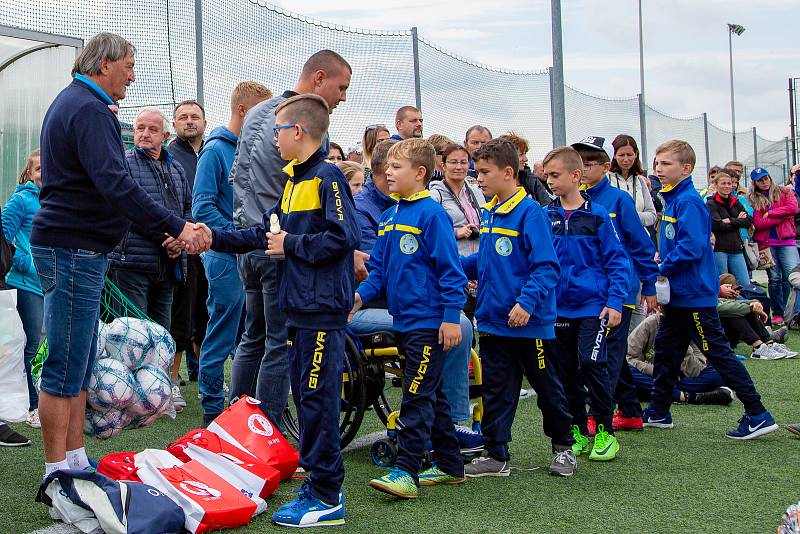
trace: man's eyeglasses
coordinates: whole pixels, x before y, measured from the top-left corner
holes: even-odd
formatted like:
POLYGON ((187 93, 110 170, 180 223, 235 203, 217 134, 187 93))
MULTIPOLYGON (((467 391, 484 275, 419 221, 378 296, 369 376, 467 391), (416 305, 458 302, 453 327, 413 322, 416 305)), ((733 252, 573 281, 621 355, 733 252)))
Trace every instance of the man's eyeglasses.
POLYGON ((300 126, 301 132, 308 133, 306 129, 300 124, 294 123, 295 124, 290 124, 279 126, 273 127, 273 136, 276 141, 281 130, 293 128, 296 126, 300 126))
POLYGON ((590 168, 594 166, 603 165, 602 163, 596 162, 591 162, 583 161, 583 167, 588 168, 590 168))

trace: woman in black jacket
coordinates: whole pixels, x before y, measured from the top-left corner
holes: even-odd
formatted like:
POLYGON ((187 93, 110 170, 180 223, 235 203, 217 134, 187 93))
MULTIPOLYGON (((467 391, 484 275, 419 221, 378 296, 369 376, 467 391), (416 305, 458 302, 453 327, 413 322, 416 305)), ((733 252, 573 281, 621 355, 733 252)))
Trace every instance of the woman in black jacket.
POLYGON ((733 189, 733 181, 730 175, 720 172, 717 176, 717 192, 712 194, 707 200, 707 204, 712 220, 712 230, 716 240, 714 247, 716 262, 719 274, 730 273, 734 275, 740 285, 750 285, 750 278, 745 259, 742 240, 740 234, 740 229, 750 227, 753 222, 740 201, 731 194, 733 189))

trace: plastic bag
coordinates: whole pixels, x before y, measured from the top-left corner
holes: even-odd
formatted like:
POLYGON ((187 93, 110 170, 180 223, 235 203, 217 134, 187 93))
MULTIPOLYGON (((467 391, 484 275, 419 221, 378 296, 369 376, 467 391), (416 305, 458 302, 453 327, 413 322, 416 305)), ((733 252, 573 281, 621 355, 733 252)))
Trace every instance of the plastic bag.
POLYGON ((28 415, 29 401, 27 383, 24 366, 24 350, 26 339, 21 320, 16 309, 16 290, 2 290, 0 294, 0 421, 13 422, 25 421, 28 415))
POLYGON ((240 399, 225 410, 209 424, 208 430, 216 434, 226 441, 242 450, 251 454, 280 471, 282 479, 287 479, 295 473, 299 462, 299 453, 267 418, 259 407, 260 401, 244 394, 240 399))

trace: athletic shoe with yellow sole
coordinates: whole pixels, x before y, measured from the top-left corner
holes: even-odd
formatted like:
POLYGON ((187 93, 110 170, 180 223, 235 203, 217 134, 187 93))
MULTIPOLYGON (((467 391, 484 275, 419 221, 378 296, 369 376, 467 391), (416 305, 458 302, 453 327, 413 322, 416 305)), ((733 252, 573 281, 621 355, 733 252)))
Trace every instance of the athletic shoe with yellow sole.
POLYGON ((449 474, 441 470, 435 462, 433 462, 430 468, 420 473, 419 474, 419 486, 430 486, 444 484, 460 484, 465 482, 465 477, 457 477, 449 474))
POLYGON ((388 474, 370 481, 369 486, 379 491, 405 499, 415 499, 418 495, 418 488, 413 478, 409 473, 402 469, 395 467, 390 470, 388 474))

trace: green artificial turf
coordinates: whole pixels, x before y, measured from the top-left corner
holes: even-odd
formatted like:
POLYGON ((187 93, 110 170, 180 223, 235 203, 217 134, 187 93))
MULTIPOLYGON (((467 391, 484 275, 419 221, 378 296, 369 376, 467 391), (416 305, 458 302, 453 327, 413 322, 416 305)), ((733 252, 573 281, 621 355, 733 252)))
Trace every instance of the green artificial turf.
MULTIPOLYGON (((399 501, 366 487, 368 480, 384 472, 371 464, 368 447, 345 454, 347 525, 341 531, 374 533, 431 532, 775 532, 787 505, 800 501, 800 440, 783 429, 751 443, 725 439, 723 432, 735 425, 743 410, 738 400, 728 407, 708 406, 673 406, 674 429, 618 433, 621 449, 616 461, 596 464, 582 455, 576 475, 568 479, 548 476, 547 467, 551 459, 550 447, 541 430, 541 417, 534 400, 521 401, 513 431, 512 465, 516 468, 508 478, 473 479, 460 486, 422 488, 417 501, 399 501)), ((33 439, 33 447, 0 449, 0 533, 27 532, 53 524, 44 505, 32 501, 43 470, 40 433, 24 425, 13 426, 33 439)), ((195 382, 183 388, 189 407, 174 420, 162 419, 150 428, 127 431, 107 441, 87 439, 87 450, 95 459, 114 451, 160 448, 198 425, 202 415, 195 382)), ((779 423, 800 422, 800 396, 798 392, 800 358, 793 360, 745 362, 766 402, 779 423)), ((287 500, 299 481, 285 482, 268 501, 269 511, 235 532, 259 532, 279 528, 270 525, 271 510, 287 500)), ((365 414, 361 435, 380 429, 376 415, 370 411, 365 414)), ((789 346, 800 348, 796 332, 789 346)))

